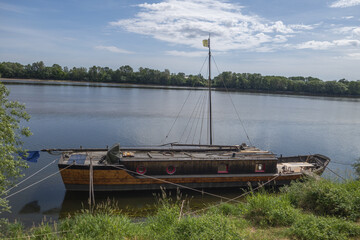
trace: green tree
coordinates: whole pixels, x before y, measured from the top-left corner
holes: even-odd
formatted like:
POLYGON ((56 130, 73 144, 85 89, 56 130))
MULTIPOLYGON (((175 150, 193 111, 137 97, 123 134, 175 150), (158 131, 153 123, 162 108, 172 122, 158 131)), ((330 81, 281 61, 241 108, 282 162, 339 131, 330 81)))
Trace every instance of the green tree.
POLYGON ((348 89, 349 87, 349 93, 352 95, 360 95, 360 80, 356 81, 355 83, 355 81, 351 81, 349 84, 348 89))
POLYGON ((22 120, 28 121, 30 117, 25 111, 25 106, 15 101, 8 100, 9 92, 7 88, 0 82, 0 213, 4 211, 9 211, 8 201, 5 199, 6 191, 13 183, 13 181, 22 176, 21 172, 22 168, 27 167, 26 162, 19 157, 18 153, 23 152, 21 136, 30 136, 31 133, 27 127, 20 126, 22 120))

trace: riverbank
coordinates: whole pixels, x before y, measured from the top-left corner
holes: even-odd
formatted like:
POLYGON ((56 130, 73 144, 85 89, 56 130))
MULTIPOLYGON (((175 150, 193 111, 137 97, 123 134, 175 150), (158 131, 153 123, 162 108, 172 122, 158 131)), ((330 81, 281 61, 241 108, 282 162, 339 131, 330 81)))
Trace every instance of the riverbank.
MULTIPOLYGON (((20 84, 43 85, 71 86, 97 87, 106 87, 129 88, 159 89, 187 90, 206 90, 209 88, 201 87, 177 86, 154 85, 152 84, 137 84, 119 83, 97 82, 71 81, 73 80, 52 80, 30 79, 18 79, 4 78, 0 78, 0 81, 6 84, 20 84)), ((360 95, 339 95, 327 94, 313 93, 303 92, 281 91, 259 90, 248 89, 220 88, 212 88, 213 90, 218 91, 240 92, 247 93, 269 94, 282 95, 299 96, 320 97, 343 98, 353 98, 357 99, 360 98, 360 95)))
POLYGON ((130 88, 136 88, 159 89, 163 89, 186 90, 190 89, 195 90, 204 90, 208 88, 200 87, 173 86, 153 85, 138 84, 118 83, 96 82, 73 81, 69 80, 52 80, 30 79, 18 79, 0 78, 0 81, 6 84, 20 84, 43 85, 48 85, 69 86, 73 86, 96 87, 107 87, 130 88))
POLYGON ((323 179, 318 181, 308 180, 304 182, 298 182, 272 193, 267 192, 249 193, 244 201, 231 204, 224 202, 194 210, 188 208, 188 203, 191 199, 183 199, 180 194, 175 198, 171 198, 164 193, 158 200, 158 208, 156 214, 148 217, 142 221, 132 219, 119 211, 116 203, 110 201, 98 204, 92 211, 84 210, 75 216, 71 216, 56 223, 44 223, 26 230, 19 223, 11 224, 2 224, 1 237, 15 239, 168 239, 219 239, 223 240, 230 239, 299 239, 310 240, 325 239, 329 240, 336 239, 360 239, 360 181, 351 180, 344 183, 338 183, 323 179))

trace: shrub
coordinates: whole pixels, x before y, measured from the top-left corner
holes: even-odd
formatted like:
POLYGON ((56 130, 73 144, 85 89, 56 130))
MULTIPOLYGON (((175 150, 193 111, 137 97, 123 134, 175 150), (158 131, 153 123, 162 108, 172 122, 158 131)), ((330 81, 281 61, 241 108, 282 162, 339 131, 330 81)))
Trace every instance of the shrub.
POLYGON ((291 202, 291 203, 306 210, 309 210, 319 215, 327 215, 347 218, 356 221, 360 216, 360 181, 351 181, 344 183, 337 183, 322 179, 317 181, 310 179, 304 182, 295 182, 281 190, 287 194, 291 202))
POLYGON ((289 230, 289 235, 290 235, 302 240, 338 240, 347 239, 350 237, 355 237, 360 236, 360 226, 353 223, 332 217, 319 217, 312 215, 303 215, 296 220, 289 230))
POLYGON ((295 220, 295 218, 299 215, 299 211, 291 206, 289 199, 284 196, 272 196, 266 193, 257 193, 247 198, 247 202, 245 205, 244 214, 245 218, 261 226, 288 226, 292 224, 295 220))

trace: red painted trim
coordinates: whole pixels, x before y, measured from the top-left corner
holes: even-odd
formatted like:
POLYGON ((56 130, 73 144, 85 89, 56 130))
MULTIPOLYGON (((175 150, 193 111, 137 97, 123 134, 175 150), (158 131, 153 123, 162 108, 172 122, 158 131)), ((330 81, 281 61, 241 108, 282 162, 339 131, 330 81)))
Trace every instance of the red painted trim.
POLYGON ((218 169, 218 173, 228 173, 229 172, 228 168, 228 164, 223 164, 226 166, 226 170, 224 171, 219 171, 218 169))
POLYGON ((142 175, 146 173, 146 167, 144 166, 137 166, 136 171, 137 173, 142 175))
POLYGON ((167 173, 170 174, 170 175, 175 173, 176 169, 176 167, 174 166, 168 166, 166 170, 167 173), (173 168, 171 170, 168 168, 173 168))

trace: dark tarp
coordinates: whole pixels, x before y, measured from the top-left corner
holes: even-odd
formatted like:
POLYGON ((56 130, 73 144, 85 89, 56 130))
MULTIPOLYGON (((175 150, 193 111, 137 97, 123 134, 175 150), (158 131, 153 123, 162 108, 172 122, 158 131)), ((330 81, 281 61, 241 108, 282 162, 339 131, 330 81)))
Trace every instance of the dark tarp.
POLYGON ((19 153, 19 155, 23 158, 21 159, 26 160, 30 162, 37 162, 38 158, 39 160, 40 155, 39 151, 27 151, 27 157, 25 153, 19 153))
POLYGON ((119 163, 120 159, 120 144, 118 143, 116 143, 109 149, 106 155, 106 161, 111 164, 119 163))

